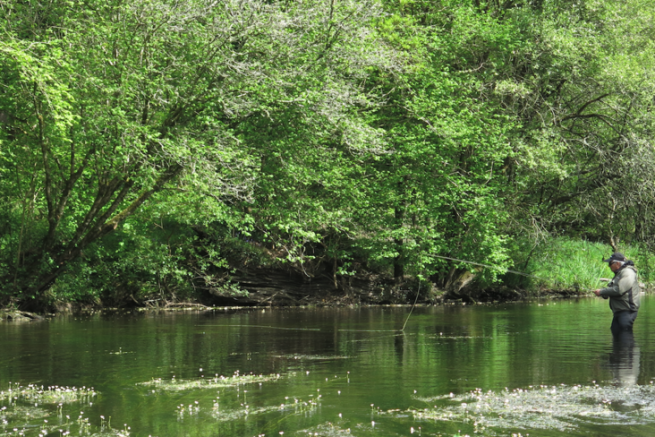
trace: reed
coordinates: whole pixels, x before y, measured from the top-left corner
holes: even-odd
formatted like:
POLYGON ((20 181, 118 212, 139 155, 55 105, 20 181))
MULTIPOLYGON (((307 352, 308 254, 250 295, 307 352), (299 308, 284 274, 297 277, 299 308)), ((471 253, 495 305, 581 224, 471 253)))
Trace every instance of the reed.
MULTIPOLYGON (((601 278, 612 278, 613 274, 606 263, 601 261, 608 258, 612 251, 610 246, 602 243, 571 239, 563 237, 550 239, 528 250, 523 246, 522 250, 515 253, 514 260, 515 268, 532 276, 526 277, 521 277, 506 275, 504 283, 508 285, 533 291, 546 290, 574 290, 582 292, 604 287, 601 278)), ((634 261, 639 272, 640 282, 647 284, 655 281, 655 254, 648 252, 640 246, 625 246, 620 248, 627 258, 634 261)))

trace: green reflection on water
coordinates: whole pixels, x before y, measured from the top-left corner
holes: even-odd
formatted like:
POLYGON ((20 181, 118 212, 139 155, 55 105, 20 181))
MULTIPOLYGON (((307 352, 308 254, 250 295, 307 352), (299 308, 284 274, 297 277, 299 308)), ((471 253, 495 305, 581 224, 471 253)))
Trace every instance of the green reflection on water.
POLYGON ((0 326, 0 390, 7 390, 11 384, 96 388, 98 396, 61 403, 14 399, 0 398, 0 435, 15 435, 14 428, 29 436, 84 432, 89 435, 178 436, 341 435, 370 436, 431 435, 511 435, 517 433, 545 436, 582 435, 652 435, 655 429, 650 387, 655 340, 650 337, 655 320, 650 315, 650 298, 645 298, 631 343, 615 342, 608 331, 611 315, 605 301, 593 300, 490 306, 421 307, 414 310, 404 333, 399 332, 410 308, 306 309, 250 310, 201 313, 62 317, 42 323, 0 326), (540 387, 557 387, 551 396, 540 387))

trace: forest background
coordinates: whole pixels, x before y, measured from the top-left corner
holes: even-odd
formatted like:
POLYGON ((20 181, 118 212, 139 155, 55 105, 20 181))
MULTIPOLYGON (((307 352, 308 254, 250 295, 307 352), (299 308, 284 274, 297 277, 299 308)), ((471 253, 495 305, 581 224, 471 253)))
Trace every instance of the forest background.
MULTIPOLYGON (((97 306, 151 305, 190 300, 205 302, 255 302, 254 278, 282 272, 302 289, 316 283, 314 301, 338 295, 342 301, 406 301, 420 293, 425 300, 444 298, 489 299, 544 290, 581 290, 598 287, 598 278, 611 273, 600 260, 619 249, 635 260, 645 283, 652 279, 655 191, 653 136, 655 85, 655 3, 648 0, 219 0, 0 0, 0 305, 44 309, 72 302, 97 306)), ((260 287, 261 302, 301 302, 281 288, 274 293, 260 287)))

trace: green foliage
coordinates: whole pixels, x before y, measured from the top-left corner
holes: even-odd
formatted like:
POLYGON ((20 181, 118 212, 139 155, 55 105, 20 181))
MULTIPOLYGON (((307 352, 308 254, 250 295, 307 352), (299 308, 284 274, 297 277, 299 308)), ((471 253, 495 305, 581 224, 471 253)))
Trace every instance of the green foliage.
MULTIPOLYGON (((148 1, 100 3, 81 1, 43 5, 33 2, 19 5, 3 2, 0 15, 3 35, 2 50, 3 97, 0 107, 2 118, 2 171, 13 176, 5 179, 2 195, 23 219, 10 233, 2 288, 16 294, 27 293, 39 298, 71 264, 102 241, 162 191, 172 190, 158 199, 179 212, 196 202, 206 207, 196 222, 224 220, 226 207, 251 201, 263 158, 274 157, 270 147, 298 150, 306 146, 311 128, 314 147, 325 148, 335 138, 349 150, 362 150, 379 135, 358 116, 357 110, 371 105, 375 97, 362 94, 359 83, 366 80, 367 68, 390 68, 390 57, 366 25, 381 12, 374 3, 358 2, 285 4, 258 2, 215 2, 196 0, 174 5, 148 1), (32 245, 25 238, 28 225, 46 229, 32 245)), ((307 167, 291 168, 293 178, 303 178, 307 167)), ((133 249, 150 247, 143 241, 125 246, 133 249)), ((173 267, 163 267, 166 275, 180 276, 173 267)), ((165 265, 161 256, 153 255, 154 265, 165 265)), ((124 269, 115 263, 110 270, 116 275, 124 269)), ((84 275, 99 274, 95 266, 84 275)))
POLYGON ((142 225, 133 227, 129 221, 120 230, 109 235, 100 243, 89 246, 80 259, 76 260, 51 289, 49 295, 56 301, 77 301, 115 306, 146 301, 164 301, 168 299, 179 299, 184 300, 193 294, 191 270, 185 268, 186 250, 193 238, 184 228, 176 227, 174 223, 167 223, 166 228, 159 229, 142 225))
MULTIPOLYGON (((477 273, 479 287, 515 281, 501 272, 512 265, 535 262, 533 248, 579 239, 640 248, 642 254, 653 250, 655 192, 652 99, 655 89, 652 21, 655 5, 644 0, 606 0, 515 2, 393 0, 280 2, 191 0, 171 5, 162 1, 0 2, 0 261, 0 302, 70 300, 111 302, 177 299, 241 291, 229 282, 230 261, 247 259, 259 265, 282 265, 313 275, 349 276, 366 267, 393 276, 399 285, 411 275, 421 275, 444 287, 455 271, 472 270, 471 265, 443 260, 444 256, 495 266, 477 273)), ((596 273, 575 276, 548 270, 552 283, 587 286, 596 273)), ((589 259, 561 266, 566 272, 589 259)))

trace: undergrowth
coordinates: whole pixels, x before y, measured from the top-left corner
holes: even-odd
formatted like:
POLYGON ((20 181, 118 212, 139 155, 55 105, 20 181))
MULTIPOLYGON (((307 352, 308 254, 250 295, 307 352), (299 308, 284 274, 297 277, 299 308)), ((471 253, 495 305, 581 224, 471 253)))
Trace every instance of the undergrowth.
MULTIPOLYGON (((604 287, 605 282, 600 279, 611 279, 613 274, 603 259, 607 259, 613 251, 609 245, 601 243, 565 238, 555 238, 531 247, 524 244, 514 255, 514 269, 528 275, 524 276, 511 273, 506 274, 504 278, 504 285, 534 291, 547 289, 552 290, 576 290, 582 292, 604 287)), ((641 283, 648 285, 655 279, 655 254, 646 251, 638 246, 626 246, 619 249, 629 260, 633 260, 639 273, 639 279, 641 283)))

